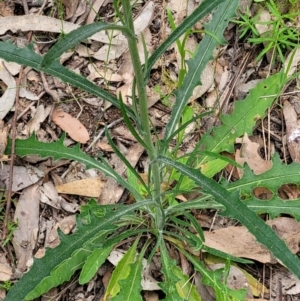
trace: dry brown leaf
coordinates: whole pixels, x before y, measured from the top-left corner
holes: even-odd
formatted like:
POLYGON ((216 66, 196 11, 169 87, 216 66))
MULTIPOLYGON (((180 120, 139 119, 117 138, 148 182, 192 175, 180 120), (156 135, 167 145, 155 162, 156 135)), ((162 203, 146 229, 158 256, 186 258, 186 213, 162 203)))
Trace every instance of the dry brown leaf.
MULTIPOLYGON (((265 160, 261 158, 258 152, 259 148, 259 144, 250 140, 246 132, 243 138, 238 138, 236 139, 236 143, 241 143, 242 145, 241 149, 237 149, 236 151, 235 158, 236 162, 243 166, 245 162, 246 162, 256 176, 263 173, 270 169, 272 166, 272 161, 265 160)), ((243 175, 243 171, 242 169, 238 169, 238 171, 241 178, 243 175)))
POLYGON ((0 161, 1 159, 2 158, 7 145, 7 128, 5 126, 3 121, 1 119, 0 122, 0 161))
MULTIPOLYGON (((257 242, 254 236, 250 234, 246 227, 241 226, 237 227, 230 227, 219 229, 209 232, 205 231, 205 244, 210 247, 214 248, 234 256, 252 259, 264 263, 276 263, 277 261, 267 249, 257 242)), ((280 238, 284 240, 289 248, 293 253, 297 253, 299 250, 300 236, 299 238, 300 226, 300 222, 295 221, 293 218, 281 217, 265 222, 274 229, 280 238)))
POLYGON ((25 188, 19 198, 15 212, 14 219, 18 224, 18 228, 14 232, 13 244, 17 259, 18 264, 17 267, 19 271, 24 272, 27 268, 27 264, 28 260, 32 258, 32 252, 36 245, 36 240, 38 231, 39 221, 39 204, 40 198, 39 185, 37 184, 32 185, 32 186, 25 188))
MULTIPOLYGON (((37 182, 42 178, 44 177, 44 173, 40 170, 39 169, 32 166, 28 166, 27 168, 22 166, 14 166, 13 171, 13 180, 12 189, 14 192, 19 191, 37 182)), ((0 169, 0 181, 6 185, 6 187, 8 187, 9 179, 9 174, 10 166, 6 165, 3 164, 1 168, 0 169)))
POLYGON ((1 263, 0 264, 0 281, 6 281, 10 280, 13 274, 12 270, 8 265, 1 263))
POLYGON ((64 131, 67 132, 70 137, 74 140, 81 143, 85 144, 90 138, 87 130, 81 122, 77 119, 73 117, 69 114, 60 110, 55 110, 52 115, 52 121, 57 125, 64 131))
POLYGON ((38 106, 34 115, 30 121, 27 124, 28 133, 31 134, 34 132, 36 132, 40 129, 40 125, 48 116, 51 110, 51 106, 49 106, 45 109, 43 105, 39 105, 41 106, 38 106))
MULTIPOLYGON (((7 86, 6 90, 0 99, 0 120, 2 120, 11 109, 15 101, 16 93, 16 83, 14 78, 9 72, 6 68, 2 59, 0 59, 0 78, 5 84, 7 86)), ((1 19, 0 17, 0 23, 2 18, 1 19)))
POLYGON ((86 24, 90 24, 93 23, 98 11, 99 11, 100 8, 103 4, 105 0, 95 0, 92 6, 92 8, 86 20, 86 24))
MULTIPOLYGON (((71 22, 62 21, 58 19, 41 15, 24 15, 20 16, 16 16, 6 17, 0 18, 0 35, 6 34, 4 33, 9 30, 15 33, 19 30, 24 31, 40 31, 60 33, 64 30, 64 33, 68 33, 80 27, 80 26, 71 22)), ((90 37, 89 39, 97 41, 104 43, 115 45, 122 45, 125 41, 124 37, 120 36, 116 39, 110 40, 106 34, 102 32, 98 32, 90 37)))
POLYGON ((74 14, 77 8, 79 1, 80 0, 62 0, 62 3, 65 7, 66 11, 66 15, 65 19, 67 20, 71 18, 74 14))
POLYGON ((55 187, 58 193, 77 195, 79 195, 89 197, 93 197, 98 198, 100 195, 104 184, 100 177, 96 178, 89 178, 75 181, 56 186, 55 187))
POLYGON ((290 102, 286 101, 284 103, 283 110, 283 114, 285 119, 286 127, 286 141, 290 155, 293 161, 299 163, 300 161, 300 120, 297 119, 297 114, 294 108, 291 104, 290 102))

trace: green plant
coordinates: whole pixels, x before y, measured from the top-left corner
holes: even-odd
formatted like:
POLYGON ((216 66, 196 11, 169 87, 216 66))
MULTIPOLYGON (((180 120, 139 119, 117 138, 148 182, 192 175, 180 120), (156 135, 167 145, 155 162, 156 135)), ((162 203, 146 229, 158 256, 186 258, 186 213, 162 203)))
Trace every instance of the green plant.
MULTIPOLYGON (((130 205, 119 204, 100 206, 92 200, 82 208, 77 218, 76 232, 70 236, 59 232, 60 243, 55 249, 47 249, 45 256, 41 259, 35 259, 32 267, 13 287, 8 293, 6 301, 32 300, 64 282, 69 280, 76 270, 81 270, 78 283, 83 284, 90 281, 116 244, 120 244, 129 237, 137 237, 115 269, 105 294, 104 300, 142 300, 141 273, 143 257, 147 254, 149 261, 159 249, 162 265, 163 278, 159 284, 165 295, 165 300, 200 300, 193 284, 189 283, 186 290, 182 288, 182 284, 187 282, 187 278, 170 257, 167 250, 167 244, 173 244, 193 265, 195 270, 202 274, 204 283, 214 289, 217 300, 244 300, 246 291, 242 290, 236 291, 228 288, 223 278, 228 268, 210 272, 190 251, 185 250, 185 245, 190 250, 202 250, 231 261, 251 263, 247 260, 236 258, 206 246, 203 232, 197 221, 190 212, 194 209, 211 207, 219 209, 220 213, 239 221, 290 270, 300 278, 300 261, 267 225, 241 199, 239 186, 220 184, 204 175, 193 164, 201 166, 215 160, 226 161, 220 154, 223 150, 231 151, 236 137, 251 132, 258 118, 262 118, 266 110, 276 98, 287 79, 283 73, 271 76, 260 84, 250 93, 249 98, 236 104, 235 113, 231 116, 223 116, 222 125, 203 137, 190 157, 178 158, 176 149, 169 151, 169 144, 172 139, 182 140, 185 127, 200 116, 185 121, 182 117, 194 88, 200 84, 200 76, 219 41, 225 42, 222 34, 240 1, 206 0, 188 17, 180 24, 147 60, 143 68, 140 62, 129 0, 121 0, 123 13, 119 10, 118 1, 114 1, 115 10, 123 25, 116 25, 97 23, 85 26, 63 37, 42 57, 34 52, 32 45, 21 49, 9 42, 0 42, 0 56, 6 60, 24 64, 58 77, 62 80, 103 98, 121 109, 124 121, 136 139, 145 149, 150 159, 150 168, 147 182, 138 174, 114 144, 107 129, 106 135, 115 152, 127 166, 129 181, 124 180, 102 157, 97 160, 82 152, 79 145, 73 148, 66 148, 63 143, 65 136, 53 143, 42 143, 31 137, 25 140, 17 140, 15 153, 20 156, 36 153, 43 157, 51 157, 55 160, 65 158, 82 162, 89 168, 96 168, 122 185, 129 191, 136 201, 130 205), (120 30, 126 35, 135 73, 135 82, 132 89, 138 94, 133 93, 133 108, 126 107, 123 102, 79 75, 68 70, 59 63, 59 57, 62 53, 98 31, 108 29, 120 30), (162 141, 153 142, 148 114, 146 88, 151 68, 164 51, 199 20, 214 10, 212 21, 206 25, 206 31, 211 34, 205 35, 193 57, 187 63, 188 69, 176 94, 176 101, 162 141), (198 187, 202 194, 197 200, 181 203, 174 201, 176 194, 185 190, 183 183, 192 188, 198 187), (177 183, 175 189, 165 190, 160 184, 177 171, 177 183), (143 241, 144 247, 138 248, 138 241, 143 241), (131 118, 135 122, 137 129, 132 126, 131 118)), ((300 180, 293 167, 283 167, 277 162, 276 171, 283 170, 282 177, 293 174, 293 182, 300 180)), ((255 181, 256 177, 248 173, 253 180, 244 184, 243 188, 251 189, 256 185, 255 181)), ((263 179, 266 184, 275 179, 271 174, 263 179)), ((270 183, 275 189, 283 178, 270 183)), ((267 212, 267 208, 262 206, 259 211, 267 212)), ((5 152, 10 153, 11 141, 5 152)))
POLYGON ((12 287, 12 283, 9 281, 4 281, 3 284, 0 284, 0 289, 5 289, 3 290, 9 291, 12 287))
POLYGON ((290 50, 299 46, 299 41, 300 35, 294 20, 298 15, 298 13, 291 10, 286 13, 282 13, 277 2, 276 3, 272 0, 265 1, 255 1, 263 3, 271 14, 271 20, 266 22, 259 21, 259 12, 252 17, 248 7, 245 14, 240 14, 239 18, 232 21, 239 25, 240 34, 240 38, 244 37, 247 33, 251 36, 246 40, 254 45, 262 44, 264 47, 262 51, 258 55, 256 59, 257 60, 261 59, 266 53, 271 52, 273 62, 278 54, 281 62, 285 62, 285 51, 290 50), (269 29, 268 31, 262 34, 259 33, 255 25, 267 25, 269 29), (289 22, 292 25, 288 25, 289 22))

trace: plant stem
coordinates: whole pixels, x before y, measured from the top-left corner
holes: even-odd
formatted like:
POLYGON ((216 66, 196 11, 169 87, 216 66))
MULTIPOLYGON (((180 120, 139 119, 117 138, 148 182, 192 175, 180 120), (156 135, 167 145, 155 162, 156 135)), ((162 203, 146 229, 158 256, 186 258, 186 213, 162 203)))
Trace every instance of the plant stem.
MULTIPOLYGON (((143 131, 142 135, 145 142, 147 146, 146 150, 150 159, 151 163, 152 171, 151 177, 153 184, 154 188, 153 192, 152 197, 155 201, 157 205, 155 209, 156 211, 156 226, 160 233, 164 226, 164 222, 165 218, 161 200, 161 182, 160 163, 156 161, 157 155, 157 150, 153 142, 150 128, 149 115, 147 100, 146 87, 144 81, 144 76, 138 50, 137 43, 137 39, 131 36, 127 36, 128 45, 134 70, 137 90, 138 98, 139 116, 136 116, 140 122, 143 131)), ((130 0, 122 0, 122 5, 125 18, 125 26, 128 26, 131 31, 134 32, 134 28, 130 0)))

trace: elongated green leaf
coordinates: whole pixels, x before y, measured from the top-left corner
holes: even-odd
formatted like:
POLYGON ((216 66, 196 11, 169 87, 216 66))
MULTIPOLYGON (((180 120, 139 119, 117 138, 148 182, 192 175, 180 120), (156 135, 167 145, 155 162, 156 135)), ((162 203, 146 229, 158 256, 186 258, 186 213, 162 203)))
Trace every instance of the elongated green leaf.
POLYGON ((137 260, 133 263, 129 264, 130 271, 128 277, 119 281, 120 287, 120 293, 115 297, 110 300, 112 301, 142 301, 143 299, 141 295, 142 287, 141 283, 142 281, 142 275, 143 259, 145 252, 150 244, 146 243, 143 248, 139 255, 137 256, 137 260))
MULTIPOLYGON (((108 92, 102 89, 91 82, 84 77, 69 70, 63 66, 57 61, 52 61, 50 65, 46 67, 42 67, 42 57, 38 55, 34 52, 32 44, 28 45, 27 47, 21 48, 16 47, 15 45, 8 41, 6 42, 0 42, 0 57, 9 62, 11 61, 23 65, 29 66, 39 71, 43 71, 60 79, 65 82, 67 82, 76 87, 80 88, 84 90, 108 101, 114 105, 118 108, 120 108, 120 103, 118 99, 108 92)), ((135 114, 128 106, 124 106, 129 116, 135 120, 135 114)))
POLYGON ((176 262, 170 258, 164 241, 162 239, 160 245, 161 256, 162 266, 163 266, 162 271, 165 277, 164 282, 159 283, 159 285, 162 289, 166 295, 166 297, 163 301, 186 301, 188 300, 180 296, 176 286, 177 283, 180 279, 174 274, 173 269, 176 268, 176 262))
POLYGON ((99 268, 105 261, 107 257, 113 249, 113 245, 110 246, 106 248, 97 248, 93 250, 91 254, 87 257, 86 261, 83 266, 82 269, 79 279, 79 282, 81 285, 89 282, 94 276, 99 268))
MULTIPOLYGON (((198 48, 194 57, 187 61, 188 67, 188 71, 184 79, 181 87, 176 94, 176 101, 173 108, 170 119, 166 127, 164 139, 167 140, 173 133, 187 103, 195 87, 200 85, 200 78, 203 71, 209 60, 213 59, 212 55, 213 51, 220 41, 225 43, 223 33, 231 17, 233 17, 237 6, 239 4, 239 0, 233 0, 229 1, 225 1, 219 5, 213 15, 212 20, 206 27, 206 31, 210 32, 210 35, 205 35, 198 48)), ((213 1, 207 1, 207 6, 209 2, 213 3, 213 1)))
MULTIPOLYGON (((142 196, 122 178, 119 174, 114 171, 114 169, 107 164, 100 162, 84 153, 80 149, 80 145, 78 144, 72 148, 68 148, 63 145, 64 138, 64 134, 57 142, 51 143, 43 143, 36 140, 34 136, 24 140, 16 140, 15 154, 22 157, 27 155, 38 154, 43 158, 53 157, 56 160, 63 159, 68 159, 78 161, 84 164, 88 169, 93 168, 100 170, 105 174, 110 177, 114 179, 123 186, 131 192, 137 200, 143 200, 142 196)), ((11 150, 11 141, 9 141, 6 153, 9 154, 11 150)))
POLYGON ((229 217, 236 219, 240 222, 256 237, 257 241, 267 247, 273 254, 277 258, 292 272, 300 279, 300 259, 291 252, 287 246, 277 235, 271 228, 243 203, 240 200, 238 191, 234 193, 228 191, 214 181, 206 177, 199 171, 188 167, 182 164, 165 157, 159 157, 159 161, 172 166, 190 178, 206 192, 212 195, 216 201, 223 205, 226 209, 220 213, 229 217))
POLYGON ((220 269, 215 271, 210 271, 206 269, 203 263, 187 252, 185 250, 179 249, 187 258, 194 266, 195 269, 200 272, 203 277, 203 283, 210 286, 214 289, 216 297, 216 301, 238 301, 245 300, 246 296, 246 290, 233 290, 227 287, 227 286, 224 282, 224 269, 220 269))
MULTIPOLYGON (((77 231, 71 235, 65 235, 60 232, 60 243, 55 249, 47 249, 44 257, 40 259, 34 259, 34 263, 32 267, 13 287, 8 293, 5 301, 28 300, 32 300, 50 289, 53 282, 56 286, 56 280, 50 277, 52 271, 54 271, 67 261, 72 260, 77 256, 80 266, 82 263, 82 255, 90 255, 90 253, 77 255, 78 250, 87 248, 89 251, 94 242, 104 246, 107 240, 101 241, 104 231, 111 233, 111 232, 115 232, 116 227, 115 223, 119 221, 120 218, 140 208, 143 204, 148 205, 153 202, 144 200, 144 202, 127 205, 101 206, 101 213, 99 208, 98 213, 101 217, 96 216, 92 213, 89 214, 89 223, 84 223, 79 216, 77 219, 77 231), (42 285, 38 285, 43 281, 42 285)), ((87 220, 85 214, 83 220, 87 220)), ((114 242, 113 239, 110 244, 114 242)))
POLYGON ((84 25, 66 35, 59 39, 57 43, 50 49, 44 57, 41 63, 41 67, 46 67, 50 65, 54 60, 58 58, 66 51, 74 47, 82 41, 87 38, 100 31, 105 30, 118 30, 122 32, 126 35, 135 36, 127 27, 118 25, 101 22, 95 22, 95 23, 84 25))
POLYGON ((119 281, 122 280, 126 279, 130 274, 130 269, 131 271, 130 264, 131 264, 135 262, 136 249, 139 239, 136 239, 134 243, 118 263, 112 274, 104 296, 104 301, 109 300, 113 297, 120 293, 120 285, 119 281))
POLYGON ((147 64, 147 69, 145 72, 147 78, 152 68, 155 63, 167 49, 189 29, 205 16, 207 14, 211 12, 216 7, 221 3, 227 0, 205 0, 197 7, 191 15, 186 18, 168 37, 154 52, 150 57, 147 64))
POLYGON ((201 301, 200 295, 198 293, 195 286, 189 282, 189 276, 185 275, 179 267, 175 266, 174 268, 173 266, 173 271, 174 275, 180 280, 176 283, 176 287, 179 294, 183 299, 191 301, 201 301))

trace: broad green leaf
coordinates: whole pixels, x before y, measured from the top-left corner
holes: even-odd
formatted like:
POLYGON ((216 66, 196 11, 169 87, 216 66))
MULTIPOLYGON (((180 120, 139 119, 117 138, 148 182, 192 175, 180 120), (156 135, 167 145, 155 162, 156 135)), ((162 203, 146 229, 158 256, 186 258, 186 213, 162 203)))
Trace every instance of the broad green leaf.
MULTIPOLYGON (((57 284, 56 278, 51 277, 51 273, 54 273, 62 264, 66 264, 70 268, 71 264, 67 264, 74 260, 72 263, 75 272, 76 268, 76 264, 82 265, 83 260, 83 256, 88 256, 91 252, 83 253, 85 249, 90 250, 96 242, 99 246, 107 244, 107 235, 103 236, 105 232, 110 233, 114 233, 117 228, 115 224, 122 217, 140 208, 142 203, 135 203, 135 204, 123 206, 122 205, 106 206, 101 206, 102 212, 102 218, 96 216, 91 212, 89 215, 89 222, 86 223, 86 215, 82 221, 81 216, 77 217, 76 232, 71 235, 65 235, 60 231, 60 243, 56 248, 52 249, 48 248, 44 257, 40 259, 34 259, 34 263, 32 267, 13 287, 8 293, 5 301, 30 300, 36 298, 57 284), (80 250, 80 256, 77 254, 80 250)), ((147 205, 151 202, 145 200, 143 204, 147 205)), ((116 243, 113 239, 109 244, 116 243)))
POLYGON ((95 23, 84 25, 66 35, 59 39, 57 43, 50 49, 44 57, 41 63, 42 67, 46 67, 50 65, 55 60, 61 56, 65 51, 74 47, 78 44, 85 39, 102 30, 117 30, 121 31, 126 35, 135 36, 127 27, 118 25, 101 22, 95 22, 95 23))
MULTIPOLYGON (((94 168, 100 170, 105 174, 110 177, 114 179, 120 184, 131 192, 138 201, 143 199, 139 193, 122 178, 119 174, 115 172, 113 168, 103 161, 104 162, 100 162, 84 153, 80 150, 80 146, 78 143, 74 148, 69 148, 65 147, 63 143, 65 135, 61 135, 63 136, 58 141, 51 143, 44 143, 40 142, 33 136, 27 139, 23 140, 16 140, 15 149, 15 154, 22 157, 27 155, 38 154, 43 158, 53 157, 55 161, 56 160, 63 159, 68 159, 78 161, 84 164, 87 169, 94 168)), ((9 154, 11 150, 11 142, 10 140, 5 153, 9 154)))
POLYGON ((206 15, 215 9, 218 5, 227 0, 206 0, 201 3, 193 12, 192 14, 185 18, 185 19, 168 37, 154 52, 150 57, 147 63, 147 69, 145 72, 147 78, 151 70, 155 63, 167 49, 189 29, 206 15))
POLYGON ((210 271, 206 269, 203 263, 190 254, 184 250, 180 249, 179 251, 182 252, 193 265, 195 269, 202 275, 203 279, 203 283, 213 288, 216 296, 216 301, 238 301, 245 300, 246 296, 246 290, 233 290, 227 287, 224 282, 224 269, 219 269, 215 271, 210 271))
MULTIPOLYGON (((206 24, 205 30, 211 34, 206 34, 202 40, 193 58, 187 61, 188 71, 184 79, 181 88, 176 93, 176 100, 171 115, 170 119, 166 127, 164 138, 166 141, 175 130, 182 113, 190 98, 195 87, 201 84, 200 82, 200 78, 203 71, 208 62, 213 59, 212 52, 218 44, 226 42, 223 36, 223 32, 227 26, 230 19, 234 16, 236 8, 239 3, 239 0, 232 0, 230 1, 225 1, 221 3, 213 14, 211 23, 206 24)), ((212 0, 202 3, 208 6, 214 2, 212 0)), ((173 35, 176 31, 183 23, 173 32, 173 35)))
POLYGON ((139 239, 136 239, 132 246, 130 248, 125 254, 119 262, 113 272, 108 285, 106 291, 104 295, 104 301, 111 300, 111 298, 115 296, 120 293, 120 285, 119 281, 122 280, 126 279, 130 274, 130 269, 131 271, 130 264, 131 264, 135 262, 136 249, 139 239))
MULTIPOLYGON (((213 152, 218 154, 223 151, 234 152, 234 147, 235 139, 242 136, 246 133, 250 136, 257 121, 265 116, 266 110, 270 107, 281 91, 285 81, 285 76, 282 72, 271 76, 259 83, 254 89, 250 90, 249 94, 243 101, 235 101, 234 106, 234 111, 229 115, 223 115, 221 118, 222 125, 212 129, 212 133, 207 133, 199 142, 196 148, 197 149, 213 152)), ((200 156, 198 163, 198 168, 209 159, 208 155, 200 156)))
POLYGON ((270 227, 242 202, 239 200, 239 192, 229 192, 213 180, 206 177, 197 170, 188 167, 182 164, 165 157, 161 156, 157 159, 163 163, 170 165, 178 170, 191 179, 207 193, 211 194, 217 202, 223 205, 225 209, 221 214, 237 220, 242 224, 256 237, 257 241, 267 247, 269 251, 271 251, 275 257, 281 261, 286 267, 300 279, 300 261, 298 257, 291 252, 287 246, 270 227))
POLYGON ((179 279, 180 279, 176 284, 176 288, 179 294, 183 299, 191 301, 201 301, 201 299, 194 285, 190 283, 189 278, 189 276, 185 275, 179 267, 175 266, 174 268, 173 266, 173 272, 175 276, 179 279))
POLYGON ((176 262, 170 258, 164 241, 162 240, 161 239, 160 247, 161 257, 162 267, 162 271, 164 275, 164 282, 159 283, 159 285, 162 289, 166 295, 166 297, 163 301, 186 301, 188 300, 182 297, 181 297, 177 289, 176 285, 177 283, 180 279, 175 275, 173 270, 176 266, 176 262))
POLYGON ((93 278, 97 271, 102 265, 105 261, 107 257, 110 253, 112 250, 114 246, 112 245, 106 248, 97 248, 93 250, 91 254, 87 257, 86 261, 83 266, 82 269, 79 279, 79 282, 81 285, 87 283, 93 278))

